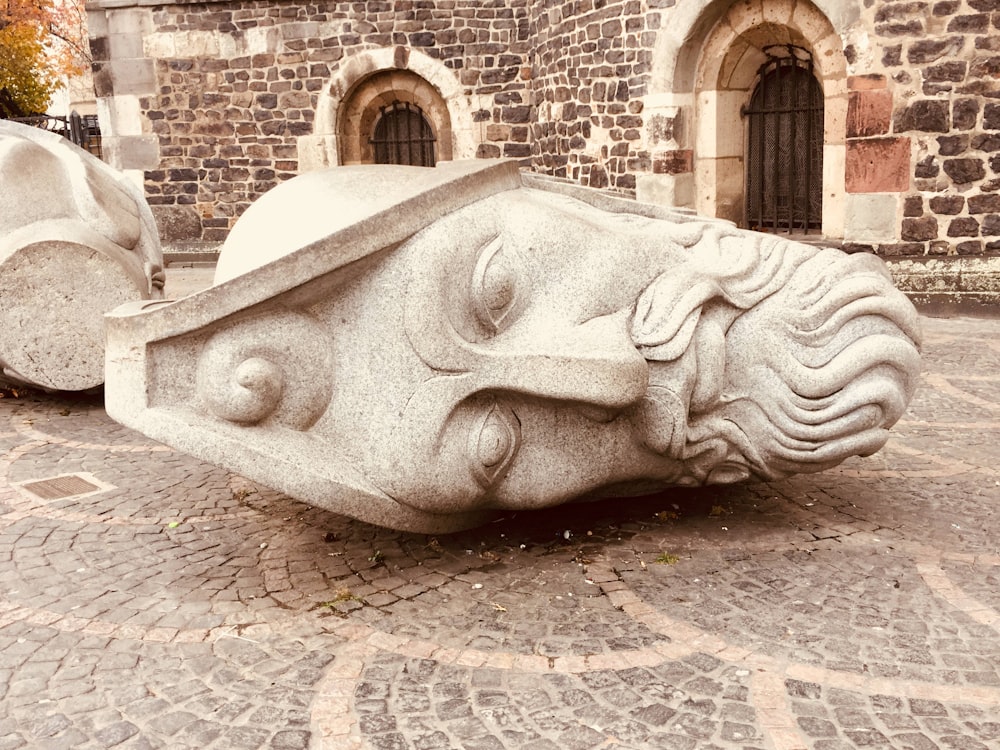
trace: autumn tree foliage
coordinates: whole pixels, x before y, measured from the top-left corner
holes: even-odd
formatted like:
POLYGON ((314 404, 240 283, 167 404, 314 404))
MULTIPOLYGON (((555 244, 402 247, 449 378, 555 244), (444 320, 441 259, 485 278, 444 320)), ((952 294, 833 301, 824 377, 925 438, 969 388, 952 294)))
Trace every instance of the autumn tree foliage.
POLYGON ((82 0, 0 0, 0 117, 6 118, 44 112, 54 91, 60 86, 64 76, 80 74, 90 62, 82 0))

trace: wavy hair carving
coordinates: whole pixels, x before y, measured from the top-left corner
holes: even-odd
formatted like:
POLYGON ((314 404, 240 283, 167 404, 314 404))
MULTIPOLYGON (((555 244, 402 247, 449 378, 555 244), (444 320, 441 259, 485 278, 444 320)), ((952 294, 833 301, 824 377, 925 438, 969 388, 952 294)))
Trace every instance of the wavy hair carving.
POLYGON ((674 239, 690 250, 691 258, 675 271, 663 274, 644 291, 637 304, 633 325, 633 340, 650 362, 651 384, 655 389, 658 370, 688 359, 696 361, 699 382, 689 394, 673 394, 690 404, 683 442, 674 437, 672 453, 684 462, 683 484, 734 482, 751 476, 767 479, 826 469, 853 455, 871 455, 886 443, 889 428, 900 418, 916 386, 920 341, 919 321, 913 307, 894 286, 881 261, 867 254, 850 255, 716 225, 685 226, 674 239))

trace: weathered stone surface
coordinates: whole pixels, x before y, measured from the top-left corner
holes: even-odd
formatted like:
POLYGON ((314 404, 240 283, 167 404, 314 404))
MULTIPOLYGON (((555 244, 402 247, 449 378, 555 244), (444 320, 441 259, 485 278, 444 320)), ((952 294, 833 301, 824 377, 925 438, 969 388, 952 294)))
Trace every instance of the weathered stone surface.
POLYGON ((894 124, 894 131, 898 133, 909 131, 916 131, 946 133, 949 129, 949 105, 946 100, 917 100, 896 114, 894 124))
POLYGON ((916 178, 935 178, 940 172, 940 167, 933 156, 928 156, 917 162, 914 173, 916 178))
POLYGON ((954 102, 952 106, 952 124, 956 129, 965 130, 969 130, 975 126, 980 109, 980 103, 975 99, 961 99, 954 102))
POLYGON ((966 158, 944 159, 943 166, 944 171, 956 184, 966 184, 985 178, 985 167, 981 159, 966 158))
POLYGON ((905 198, 904 203, 904 216, 909 217, 918 217, 923 215, 923 197, 919 195, 910 195, 905 198))
POLYGON ((189 206, 166 205, 152 206, 152 211, 159 229, 160 237, 164 243, 200 239, 201 234, 202 222, 193 207, 189 206))
POLYGON ((239 220, 222 252, 214 288, 153 310, 130 304, 109 315, 108 410, 122 423, 322 507, 382 525, 424 531, 457 529, 481 522, 497 509, 540 508, 582 497, 639 493, 660 486, 713 484, 815 471, 881 448, 912 393, 919 370, 917 315, 873 255, 818 248, 518 173, 515 163, 454 162, 433 170, 383 166, 339 168, 302 176, 267 194, 239 220))
POLYGON ((890 125, 893 105, 893 95, 886 89, 879 90, 860 90, 851 92, 848 104, 847 127, 847 134, 848 138, 888 134, 890 125))
POLYGON ((901 192, 909 188, 910 160, 910 139, 903 137, 848 140, 846 163, 846 188, 849 193, 882 192, 901 192))
POLYGON ((961 212, 965 204, 965 198, 960 195, 945 195, 943 196, 935 196, 930 199, 929 204, 932 211, 937 214, 956 215, 961 212))
POLYGON ((901 236, 903 240, 910 241, 924 241, 935 239, 938 234, 938 228, 937 219, 931 216, 915 219, 905 218, 902 223, 902 231, 901 236))
POLYGON ((948 231, 948 237, 974 237, 979 235, 980 224, 974 217, 960 217, 952 220, 949 224, 948 231))
POLYGON ((0 380, 36 385, 46 389, 75 391, 98 387, 104 380, 104 343, 103 314, 127 301, 160 297, 163 284, 162 257, 153 218, 140 192, 125 177, 60 136, 27 126, 0 120, 0 331, 0 380))
POLYGON ((982 194, 968 197, 969 214, 997 213, 1000 212, 1000 195, 996 194, 982 194))

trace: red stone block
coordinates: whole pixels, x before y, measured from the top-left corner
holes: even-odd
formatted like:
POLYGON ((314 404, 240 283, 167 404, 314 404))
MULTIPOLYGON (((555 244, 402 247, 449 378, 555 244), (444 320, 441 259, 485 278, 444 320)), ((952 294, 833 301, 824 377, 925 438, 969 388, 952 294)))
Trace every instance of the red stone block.
POLYGON ((873 90, 851 91, 849 97, 847 119, 847 138, 882 135, 889 133, 892 114, 893 98, 891 92, 884 90, 873 90))
POLYGON ((872 193, 905 191, 909 189, 910 175, 910 154, 911 144, 908 137, 893 137, 847 141, 845 179, 847 193, 872 193))
POLYGON ((848 76, 848 89, 851 91, 856 91, 885 89, 887 84, 885 76, 880 74, 867 74, 869 75, 848 76))

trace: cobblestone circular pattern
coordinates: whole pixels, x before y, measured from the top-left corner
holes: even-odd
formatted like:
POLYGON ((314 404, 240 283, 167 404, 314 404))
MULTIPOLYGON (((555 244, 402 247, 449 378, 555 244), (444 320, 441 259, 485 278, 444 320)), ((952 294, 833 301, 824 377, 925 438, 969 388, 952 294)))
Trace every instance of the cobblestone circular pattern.
POLYGON ((1000 553, 995 526, 1000 493, 1000 321, 927 319, 924 383, 885 450, 822 474, 765 484, 683 492, 510 516, 471 532, 435 537, 387 531, 328 514, 146 440, 106 418, 100 398, 5 393, 0 402, 0 677, 0 748, 310 748, 347 749, 614 748, 836 750, 856 747, 970 749, 1000 748, 1000 553), (87 491, 49 498, 35 483, 54 478, 87 491))

